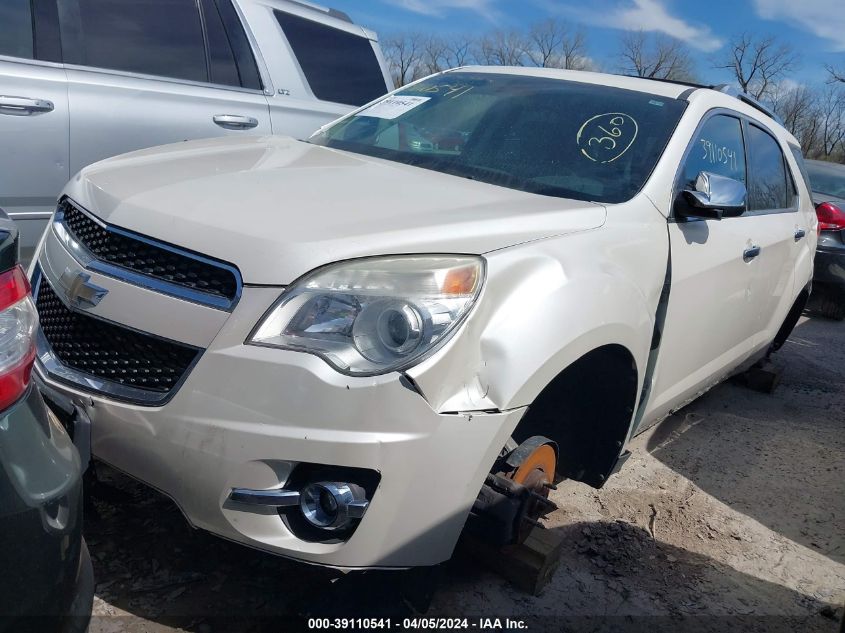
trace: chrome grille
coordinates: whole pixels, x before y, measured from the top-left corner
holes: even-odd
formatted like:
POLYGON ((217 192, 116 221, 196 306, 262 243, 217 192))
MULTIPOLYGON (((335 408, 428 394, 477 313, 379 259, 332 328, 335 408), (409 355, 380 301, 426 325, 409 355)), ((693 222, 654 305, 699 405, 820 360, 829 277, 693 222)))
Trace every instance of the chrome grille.
POLYGON ((117 228, 104 226, 94 220, 68 200, 64 200, 60 205, 61 220, 76 240, 86 248, 94 258, 157 280, 173 284, 215 297, 221 297, 231 302, 236 299, 239 291, 239 280, 231 266, 213 262, 201 256, 193 257, 178 250, 117 228))

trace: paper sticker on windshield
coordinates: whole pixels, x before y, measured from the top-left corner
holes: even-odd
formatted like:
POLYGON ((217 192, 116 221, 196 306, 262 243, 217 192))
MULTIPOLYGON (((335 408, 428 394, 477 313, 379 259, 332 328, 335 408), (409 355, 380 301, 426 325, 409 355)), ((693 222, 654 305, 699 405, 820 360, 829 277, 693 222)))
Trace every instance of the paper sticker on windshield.
POLYGON ((357 116, 363 116, 380 118, 385 119, 394 119, 417 107, 423 103, 431 99, 431 97, 393 95, 358 113, 357 116))
POLYGON ((584 122, 577 134, 576 139, 583 155, 593 161, 600 163, 610 163, 622 156, 633 144, 638 134, 638 126, 635 120, 629 115, 622 113, 607 113, 594 116, 584 122))

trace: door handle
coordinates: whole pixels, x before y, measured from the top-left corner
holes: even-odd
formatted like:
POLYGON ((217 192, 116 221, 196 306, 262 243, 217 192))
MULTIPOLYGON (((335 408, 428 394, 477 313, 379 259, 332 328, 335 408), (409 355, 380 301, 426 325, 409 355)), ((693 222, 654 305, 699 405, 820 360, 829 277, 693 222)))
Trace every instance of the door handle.
POLYGON ((50 100, 11 96, 0 95, 0 114, 20 116, 28 116, 33 114, 46 113, 54 110, 54 104, 50 100))
POLYGON ((796 242, 800 240, 805 237, 806 233, 804 229, 796 229, 796 230, 794 234, 794 239, 796 242))
POLYGON ((223 128, 237 130, 249 129, 257 127, 259 122, 256 118, 238 115, 215 115, 213 118, 214 123, 223 128))
POLYGON ((761 247, 754 245, 744 250, 743 254, 743 258, 745 262, 749 262, 761 254, 761 247))

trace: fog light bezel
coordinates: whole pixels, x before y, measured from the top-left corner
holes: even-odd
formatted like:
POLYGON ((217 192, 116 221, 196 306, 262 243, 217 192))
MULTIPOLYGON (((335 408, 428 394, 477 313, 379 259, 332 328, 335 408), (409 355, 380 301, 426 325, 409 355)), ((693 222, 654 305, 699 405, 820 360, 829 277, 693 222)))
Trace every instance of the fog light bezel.
MULTIPOLYGON (((366 502, 371 505, 382 475, 377 471, 369 469, 308 463, 301 463, 296 466, 285 484, 286 488, 300 491, 300 500, 303 496, 302 493, 309 484, 318 483, 334 483, 343 482, 359 487, 366 502)), ((306 519, 300 505, 277 509, 278 513, 286 527, 298 538, 307 542, 332 543, 340 543, 349 539, 362 522, 361 516, 354 516, 343 526, 332 530, 315 526, 306 519)), ((353 509, 353 514, 357 511, 353 509)))
POLYGON ((300 493, 300 511, 307 522, 315 528, 332 531, 341 530, 349 526, 351 521, 362 518, 368 504, 363 488, 353 483, 320 481, 310 483, 303 487, 300 493), (332 515, 323 505, 324 495, 328 495, 328 499, 334 504, 334 511, 332 515))

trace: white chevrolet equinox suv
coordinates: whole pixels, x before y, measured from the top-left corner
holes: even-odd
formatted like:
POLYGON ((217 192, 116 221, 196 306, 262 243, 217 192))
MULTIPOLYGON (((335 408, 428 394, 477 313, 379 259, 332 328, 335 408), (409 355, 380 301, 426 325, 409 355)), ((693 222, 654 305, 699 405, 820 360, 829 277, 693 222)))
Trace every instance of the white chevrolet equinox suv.
POLYGON ((214 139, 139 151, 88 166, 66 186, 30 272, 41 323, 35 372, 50 401, 75 408, 79 429, 90 429, 92 455, 171 496, 193 526, 271 553, 342 568, 432 565, 449 558, 463 528, 498 544, 518 542, 553 507, 547 492, 563 477, 600 488, 626 457, 625 443, 636 433, 784 344, 808 296, 818 227, 797 141, 750 98, 716 89, 592 73, 541 69, 468 67, 431 76, 364 106, 302 141, 279 137, 214 139))

